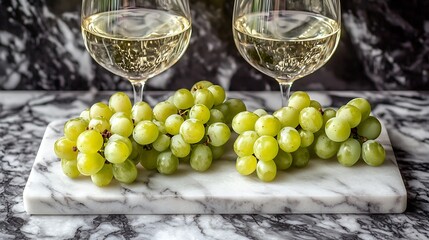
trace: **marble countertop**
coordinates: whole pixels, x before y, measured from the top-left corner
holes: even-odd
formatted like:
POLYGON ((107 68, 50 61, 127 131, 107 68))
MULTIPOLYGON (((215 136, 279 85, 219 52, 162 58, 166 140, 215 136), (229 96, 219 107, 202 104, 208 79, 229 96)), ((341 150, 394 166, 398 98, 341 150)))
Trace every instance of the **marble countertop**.
MULTIPOLYGON (((26 213, 22 201, 22 194, 44 132, 48 123, 59 118, 71 118, 94 102, 108 99, 110 92, 72 92, 0 91, 0 239, 50 238, 55 239, 75 238, 144 239, 314 239, 330 239, 334 238, 349 239, 429 239, 429 149, 429 92, 405 91, 381 92, 310 92, 313 98, 318 100, 325 106, 337 106, 345 103, 351 98, 361 96, 368 98, 373 106, 373 113, 382 119, 387 129, 408 194, 408 205, 404 214, 376 215, 347 214, 335 215, 318 214, 306 215, 115 215, 47 216, 31 216, 26 213)), ((230 92, 229 96, 243 98, 250 109, 263 107, 270 110, 280 107, 280 99, 271 92, 230 92)), ((152 104, 166 97, 166 92, 148 92, 145 100, 152 104)))

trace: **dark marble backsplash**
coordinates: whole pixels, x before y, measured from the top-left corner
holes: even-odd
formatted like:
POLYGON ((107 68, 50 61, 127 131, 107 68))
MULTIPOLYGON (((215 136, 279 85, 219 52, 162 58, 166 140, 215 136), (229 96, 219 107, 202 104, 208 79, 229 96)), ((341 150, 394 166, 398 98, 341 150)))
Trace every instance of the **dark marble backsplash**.
MULTIPOLYGON (((429 89, 429 1, 415 0, 400 0, 396 1, 382 0, 342 0, 343 17, 342 38, 336 53, 326 65, 315 73, 295 82, 293 89, 312 90, 358 90, 429 89)), ((0 0, 0 89, 8 89, 83 90, 93 88, 101 90, 129 90, 130 86, 128 82, 112 74, 96 64, 85 50, 80 29, 80 0, 57 1, 53 0, 0 0)), ((181 87, 190 87, 196 80, 207 79, 220 84, 230 90, 278 90, 278 85, 275 81, 253 69, 239 54, 233 42, 231 24, 233 0, 191 0, 193 30, 191 42, 185 54, 178 63, 162 74, 148 81, 146 89, 163 89, 172 90, 181 87)))

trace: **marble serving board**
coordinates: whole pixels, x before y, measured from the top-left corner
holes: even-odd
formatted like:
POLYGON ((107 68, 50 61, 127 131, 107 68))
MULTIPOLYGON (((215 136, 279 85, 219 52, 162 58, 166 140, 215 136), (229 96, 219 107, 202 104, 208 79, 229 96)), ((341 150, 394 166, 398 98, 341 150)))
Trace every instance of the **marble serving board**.
POLYGON ((139 168, 140 173, 136 182, 130 185, 120 184, 115 181, 108 187, 100 188, 95 186, 87 176, 71 180, 62 173, 60 162, 54 155, 53 146, 56 139, 61 136, 64 121, 54 121, 48 126, 23 193, 25 210, 30 214, 262 214, 305 213, 399 213, 405 210, 407 201, 406 192, 387 133, 384 128, 379 139, 386 149, 387 156, 384 164, 379 167, 369 167, 361 161, 352 168, 343 167, 335 160, 312 159, 307 167, 302 169, 291 169, 279 172, 274 182, 269 183, 261 182, 256 175, 242 176, 235 171, 235 158, 232 148, 219 160, 215 161, 208 171, 201 173, 193 171, 189 165, 181 164, 177 173, 168 176, 139 168))

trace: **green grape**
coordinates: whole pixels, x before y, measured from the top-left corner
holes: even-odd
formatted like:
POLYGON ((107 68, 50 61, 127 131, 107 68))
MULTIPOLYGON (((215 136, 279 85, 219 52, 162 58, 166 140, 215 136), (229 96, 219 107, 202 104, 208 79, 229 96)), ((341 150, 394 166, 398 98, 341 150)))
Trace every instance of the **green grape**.
POLYGON ((79 117, 83 119, 88 122, 89 122, 91 118, 90 119, 89 109, 87 109, 81 112, 79 117))
POLYGON ((151 121, 146 120, 139 122, 135 127, 133 133, 133 139, 138 143, 141 145, 145 145, 153 143, 158 137, 159 133, 158 126, 154 123, 151 121))
POLYGON ((370 140, 374 140, 375 139, 380 135, 382 128, 381 124, 377 118, 373 116, 369 116, 362 122, 357 127, 357 131, 358 135, 366 138, 370 140))
POLYGON ((59 138, 54 144, 54 151, 57 157, 63 159, 72 160, 76 160, 77 155, 78 153, 76 149, 76 143, 63 136, 64 137, 59 138))
POLYGON ((171 141, 171 138, 166 134, 159 134, 158 138, 152 144, 153 148, 159 152, 163 152, 163 151, 167 150, 170 145, 171 141))
POLYGON ((322 106, 318 101, 314 100, 310 100, 310 104, 309 106, 314 108, 319 111, 322 110, 322 106))
POLYGON ((254 111, 252 112, 254 113, 260 117, 269 114, 263 109, 257 109, 254 111))
POLYGON ((271 115, 265 115, 257 119, 254 126, 255 131, 261 136, 267 135, 268 136, 273 136, 273 137, 277 135, 281 128, 281 124, 279 120, 275 117, 271 115))
POLYGON ((251 156, 239 157, 237 158, 236 163, 236 171, 242 175, 249 175, 253 173, 256 169, 257 164, 257 160, 252 154, 251 156))
POLYGON ((296 151, 291 153, 292 155, 293 162, 294 167, 302 168, 307 166, 310 158, 310 154, 307 148, 301 148, 301 147, 296 150, 296 151))
POLYGON ((91 175, 91 179, 94 184, 99 187, 101 187, 109 185, 113 178, 113 169, 112 164, 104 164, 103 168, 95 174, 91 175))
POLYGON ((177 171, 179 163, 179 162, 178 158, 169 151, 167 151, 159 154, 157 160, 157 168, 158 172, 162 173, 167 175, 172 174, 177 171))
POLYGON ((316 109, 312 107, 306 107, 300 111, 299 118, 299 123, 302 129, 309 131, 313 133, 317 132, 323 125, 323 118, 321 113, 316 109))
POLYGON ((96 173, 101 170, 104 165, 105 161, 105 159, 98 153, 79 153, 77 157, 77 167, 80 173, 85 176, 89 176, 96 173))
MULTIPOLYGON (((227 117, 230 113, 229 108, 225 102, 224 103, 217 105, 212 108, 213 109, 219 110, 222 114, 224 118, 224 121, 222 122, 228 123, 227 121, 227 117)), ((231 119, 232 121, 232 118, 231 119)))
POLYGON ((144 102, 137 102, 132 108, 131 113, 131 117, 135 125, 136 124, 144 120, 152 120, 153 116, 153 112, 152 109, 148 103, 144 102))
POLYGON ((292 94, 289 99, 288 104, 289 107, 292 107, 300 111, 305 108, 310 106, 310 101, 311 103, 310 96, 305 92, 301 91, 297 91, 292 94))
POLYGON ((363 159, 368 165, 373 166, 379 166, 383 164, 385 160, 386 154, 384 147, 378 142, 374 140, 368 140, 362 144, 362 157, 363 159))
POLYGON ((336 116, 336 110, 329 108, 327 109, 325 109, 323 115, 323 120, 324 126, 328 120, 336 116))
POLYGON ((77 160, 73 160, 61 159, 61 165, 63 173, 70 178, 75 178, 79 176, 80 174, 80 173, 77 168, 77 160))
POLYGON ((173 136, 171 139, 170 149, 171 151, 176 157, 181 158, 186 157, 191 151, 191 145, 185 142, 180 134, 177 135, 173 136))
POLYGON ((206 106, 206 107, 210 109, 213 107, 214 103, 214 98, 212 93, 207 89, 198 89, 194 94, 194 104, 202 104, 206 106))
POLYGON ((247 110, 246 106, 242 100, 241 99, 237 99, 231 98, 225 101, 225 103, 228 108, 228 113, 226 114, 224 113, 225 118, 227 123, 231 123, 233 118, 239 113, 247 110))
POLYGON ((183 88, 176 91, 173 96, 173 103, 176 107, 178 109, 182 109, 180 110, 192 108, 191 107, 194 105, 194 98, 192 94, 189 90, 183 88))
POLYGON ((363 121, 370 115, 371 111, 371 106, 369 102, 366 99, 362 98, 355 98, 348 102, 347 105, 352 105, 356 107, 360 110, 361 114, 361 121, 363 121))
POLYGON ((139 159, 140 163, 145 169, 150 170, 155 170, 157 167, 157 159, 160 153, 154 149, 149 149, 143 148, 141 151, 141 153, 139 159))
POLYGON ((342 142, 348 139, 351 133, 351 129, 347 121, 337 117, 335 117, 328 120, 325 126, 325 132, 328 137, 333 141, 338 142, 342 142))
POLYGON ((127 118, 131 120, 131 118, 130 114, 122 112, 117 112, 113 114, 109 120, 109 124, 112 125, 112 122, 117 118, 127 118))
POLYGON ((240 157, 249 156, 253 154, 253 148, 255 141, 259 138, 258 134, 254 131, 246 131, 237 137, 237 139, 235 140, 233 148, 238 157, 240 157))
POLYGON ((98 132, 94 130, 87 130, 83 132, 82 132, 77 139, 77 140, 76 144, 79 151, 83 153, 95 153, 99 151, 102 147, 104 143, 104 141, 102 135, 98 132))
POLYGON ((120 116, 116 117, 112 117, 111 121, 110 122, 110 132, 114 134, 118 134, 125 137, 128 137, 133 133, 134 125, 131 119, 127 117, 123 116, 120 116))
POLYGON ((210 111, 205 105, 201 104, 196 104, 190 109, 189 114, 189 118, 194 119, 200 120, 203 124, 207 123, 210 118, 210 111))
POLYGON ((209 145, 210 148, 212 153, 213 160, 217 160, 221 158, 223 155, 225 151, 224 145, 216 147, 216 146, 209 145))
POLYGON ((280 122, 282 127, 289 127, 296 128, 299 124, 299 118, 300 112, 294 108, 292 107, 284 107, 274 112, 273 114, 280 122))
POLYGON ((129 160, 126 160, 125 162, 117 164, 112 164, 113 175, 116 180, 123 183, 129 184, 135 181, 137 177, 138 173, 137 167, 129 160))
POLYGON ((301 137, 301 143, 300 147, 308 147, 313 143, 314 139, 314 134, 310 131, 305 130, 303 129, 299 129, 298 131, 301 137))
POLYGON ((122 135, 116 134, 114 134, 110 136, 109 141, 121 141, 126 144, 130 152, 134 151, 133 150, 133 146, 134 146, 132 142, 135 142, 133 141, 135 140, 131 141, 129 138, 121 136, 122 135))
POLYGON ((277 142, 275 138, 271 136, 260 136, 255 142, 254 144, 253 151, 257 159, 264 161, 268 161, 273 160, 276 156, 278 152, 279 147, 277 142))
POLYGON ((353 128, 357 126, 358 126, 361 121, 361 111, 356 107, 352 105, 345 105, 341 107, 340 108, 336 113, 336 117, 340 118, 347 121, 348 122, 350 127, 353 128))
POLYGON ((295 128, 289 127, 285 127, 280 130, 280 131, 277 137, 277 139, 279 146, 283 151, 288 152, 293 152, 295 151, 300 147, 301 143, 301 137, 299 133, 295 128))
POLYGON ((72 141, 76 141, 79 135, 84 131, 85 131, 88 126, 88 122, 82 118, 78 117, 80 118, 75 118, 70 120, 65 123, 64 128, 64 134, 68 139, 72 141))
POLYGON ((342 143, 341 144, 337 154, 337 158, 338 162, 344 166, 345 166, 349 167, 354 165, 359 159, 361 154, 361 146, 358 140, 351 138, 349 138, 349 139, 342 143))
POLYGON ((232 123, 232 128, 236 133, 241 134, 246 131, 255 130, 255 124, 259 117, 258 115, 252 112, 246 111, 244 111, 239 113, 233 118, 232 123))
POLYGON ((122 141, 118 140, 115 141, 109 140, 105 147, 104 151, 104 155, 107 160, 112 163, 120 163, 124 162, 128 158, 131 153, 131 152, 127 144, 122 141))
POLYGON ((110 118, 113 114, 112 110, 109 107, 109 106, 102 102, 99 102, 92 105, 89 111, 90 115, 90 118, 102 117, 106 119, 107 120, 111 119, 110 118))
POLYGON ((314 148, 314 152, 319 158, 324 159, 328 159, 333 157, 337 153, 340 146, 340 143, 333 141, 327 137, 326 133, 321 133, 315 140, 314 148))
POLYGON ((216 109, 210 109, 210 118, 208 122, 207 121, 207 125, 210 125, 217 122, 225 122, 225 119, 223 114, 220 110, 216 109))
POLYGON ((205 89, 213 85, 214 84, 209 81, 206 80, 202 80, 196 83, 192 86, 191 91, 193 93, 200 89, 205 89))
POLYGON ((192 150, 190 158, 190 164, 191 166, 194 170, 202 172, 207 170, 211 165, 213 157, 212 158, 212 153, 210 147, 207 146, 202 144, 197 144, 192 150))
POLYGON ((165 100, 165 101, 170 103, 174 105, 174 95, 170 96, 166 99, 168 100, 165 100))
POLYGON ((110 131, 110 126, 109 121, 102 117, 98 117, 91 119, 87 127, 91 130, 95 130, 100 133, 107 131, 105 130, 110 131))
POLYGON ((176 108, 174 104, 173 104, 169 102, 166 101, 156 104, 153 110, 153 113, 156 120, 163 122, 171 115, 176 114, 178 113, 178 109, 176 108))
POLYGON ((208 127, 207 134, 209 141, 210 145, 217 146, 221 146, 225 144, 229 139, 231 135, 231 132, 228 126, 224 123, 214 123, 208 127))
POLYGON ((131 100, 130 99, 126 93, 121 92, 117 92, 110 97, 109 102, 109 106, 115 113, 118 112, 123 112, 129 115, 131 114, 132 106, 131 100))
POLYGON ((180 128, 180 134, 187 143, 192 144, 197 143, 201 140, 202 140, 205 134, 205 128, 203 124, 203 123, 198 120, 194 119, 188 119, 183 122, 183 123, 180 128))
POLYGON ((224 102, 226 97, 225 89, 218 85, 213 85, 206 88, 212 93, 214 100, 214 105, 218 105, 224 102))
POLYGON ((270 182, 274 180, 276 176, 277 171, 277 167, 274 161, 272 160, 270 161, 258 161, 256 170, 258 178, 263 181, 268 182, 270 182))
POLYGON ((179 158, 179 162, 182 163, 184 163, 189 164, 190 162, 190 158, 191 154, 188 154, 187 156, 183 158, 179 158))
POLYGON ((274 161, 277 167, 277 169, 281 170, 285 170, 289 168, 292 164, 293 159, 291 153, 285 152, 280 149, 279 150, 277 155, 274 159, 274 161))
POLYGON ((131 137, 130 136, 131 148, 131 153, 128 159, 130 159, 135 165, 139 163, 139 158, 141 154, 142 150, 142 147, 131 137))
POLYGON ((165 125, 165 129, 168 134, 175 135, 179 133, 181 125, 182 125, 184 121, 183 117, 178 114, 172 114, 166 119, 164 125, 165 125))
POLYGON ((158 121, 154 119, 152 121, 156 126, 157 124, 158 129, 161 134, 167 134, 167 129, 166 131, 165 123, 163 122, 158 121))

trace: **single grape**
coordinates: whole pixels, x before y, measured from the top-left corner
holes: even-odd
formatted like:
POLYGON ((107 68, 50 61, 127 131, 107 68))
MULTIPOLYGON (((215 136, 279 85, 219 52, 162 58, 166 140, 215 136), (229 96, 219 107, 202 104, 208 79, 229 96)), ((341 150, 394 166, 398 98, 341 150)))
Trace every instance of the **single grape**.
POLYGON ((325 133, 321 133, 315 140, 314 146, 314 152, 319 158, 324 159, 328 159, 333 157, 337 153, 340 146, 340 143, 333 141, 327 137, 325 133))
POLYGON ((241 134, 246 131, 255 130, 255 124, 259 117, 258 115, 252 112, 246 111, 244 111, 239 113, 233 118, 232 123, 232 128, 236 133, 241 134))
MULTIPOLYGON (((222 122, 228 123, 227 121, 227 117, 230 113, 229 108, 225 102, 224 103, 217 105, 212 108, 213 109, 219 110, 222 114, 224 118, 224 121, 222 122)), ((232 118, 231 119, 232 121, 232 118)))
POLYGON ((366 99, 362 98, 355 98, 348 102, 347 105, 352 105, 356 107, 360 110, 361 114, 361 121, 364 121, 370 114, 371 110, 371 106, 370 104, 366 99))
POLYGON ((207 134, 209 141, 210 145, 217 146, 221 146, 225 144, 229 139, 231 135, 231 132, 228 126, 224 123, 214 123, 208 127, 207 134))
POLYGON ((61 159, 61 165, 63 173, 67 176, 71 178, 75 178, 79 176, 80 174, 80 173, 77 168, 77 160, 73 160, 61 159))
POLYGON ((239 157, 237 158, 236 163, 236 170, 242 175, 249 175, 253 173, 256 169, 257 164, 257 160, 253 155, 249 155, 251 156, 239 157))
POLYGON ((349 139, 342 143, 341 144, 337 154, 337 158, 338 162, 344 166, 345 166, 349 167, 354 165, 359 159, 361 154, 361 146, 358 140, 351 138, 349 138, 349 139))
POLYGON ((172 95, 168 97, 166 101, 165 99, 165 101, 170 103, 174 105, 174 95, 172 95))
POLYGON ((328 120, 325 126, 325 132, 328 137, 333 141, 338 142, 342 142, 348 139, 351 133, 351 129, 347 121, 337 117, 335 117, 328 120))
POLYGON ((156 120, 163 122, 171 115, 178 113, 178 111, 174 104, 170 103, 171 102, 164 101, 164 102, 157 103, 153 109, 153 113, 156 120))
POLYGON ((78 152, 77 151, 76 147, 76 143, 63 136, 64 137, 59 138, 54 144, 54 151, 57 157, 63 159, 72 160, 76 160, 78 152))
POLYGON ((118 116, 116 117, 112 117, 110 123, 110 132, 114 134, 118 134, 125 137, 128 137, 133 133, 134 125, 132 121, 129 117, 122 116, 118 116))
POLYGON ((153 116, 153 112, 152 109, 148 103, 144 102, 137 102, 132 108, 131 113, 131 117, 134 123, 135 124, 136 124, 144 120, 152 120, 153 116))
POLYGON ((198 120, 194 119, 186 119, 188 120, 184 121, 180 128, 180 134, 187 143, 192 144, 197 143, 201 140, 202 140, 205 134, 205 128, 203 124, 203 123, 198 120))
POLYGON ((146 120, 139 122, 135 127, 133 133, 133 139, 138 143, 141 145, 145 145, 153 143, 158 137, 159 133, 158 128, 158 126, 154 123, 151 121, 146 120))
POLYGON ((111 181, 113 178, 113 169, 112 164, 104 164, 103 168, 95 174, 91 175, 91 179, 92 181, 96 186, 101 187, 109 185, 111 181))
POLYGON ((123 112, 129 115, 131 114, 132 106, 131 100, 130 99, 126 93, 121 92, 117 92, 112 95, 109 100, 109 106, 113 111, 114 112, 123 112))
POLYGON ((95 153, 99 151, 102 147, 104 143, 104 141, 102 135, 98 132, 94 130, 87 130, 83 132, 82 132, 77 139, 76 144, 79 151, 83 153, 95 153))
POLYGON ((278 152, 279 146, 278 148, 278 143, 274 137, 270 136, 261 136, 255 141, 253 149, 255 155, 257 159, 264 161, 268 161, 273 160, 276 156, 278 152))
POLYGON ((212 154, 210 147, 207 146, 202 144, 197 144, 192 150, 190 158, 190 164, 191 166, 194 170, 202 172, 207 170, 211 165, 213 157, 212 154))
POLYGON ((322 106, 318 101, 314 100, 310 100, 310 104, 309 106, 314 108, 319 111, 322 110, 322 106))
POLYGON ((80 173, 85 176, 89 176, 96 173, 101 170, 104 165, 105 161, 105 159, 98 153, 79 153, 77 157, 77 167, 80 173))
POLYGON ((80 118, 75 118, 70 120, 65 123, 64 128, 64 134, 68 139, 72 141, 76 141, 79 135, 84 131, 85 131, 88 126, 88 122, 82 118, 78 117, 80 118))
POLYGON ((298 131, 301 137, 301 143, 300 147, 308 147, 313 143, 314 139, 314 134, 310 131, 305 130, 303 129, 299 129, 298 131))
POLYGON ((137 177, 138 173, 137 167, 129 160, 126 160, 125 162, 117 164, 112 164, 113 175, 116 180, 123 183, 129 184, 135 181, 137 177))
POLYGON ((274 116, 280 121, 282 127, 289 127, 296 128, 299 124, 299 116, 300 112, 296 109, 292 107, 284 107, 274 112, 273 115, 274 116))
POLYGON ((375 139, 380 135, 382 128, 381 124, 377 118, 373 116, 369 116, 362 122, 357 127, 357 131, 358 135, 366 138, 370 140, 374 140, 375 139))
POLYGON ((231 123, 233 118, 239 113, 247 110, 246 106, 242 100, 241 99, 237 99, 231 98, 225 101, 225 103, 228 108, 228 113, 226 114, 224 113, 225 118, 227 123, 231 123))
POLYGON ((297 91, 292 94, 289 99, 288 104, 289 107, 292 107, 300 111, 305 108, 310 106, 310 101, 311 103, 310 96, 305 92, 301 91, 297 91))
POLYGON ((237 139, 235 140, 233 148, 238 157, 240 157, 249 156, 253 154, 253 148, 255 141, 259 138, 258 134, 254 131, 246 131, 237 137, 237 139))
POLYGON ((196 104, 190 109, 189 114, 189 118, 194 119, 200 120, 203 124, 207 123, 210 118, 210 112, 209 108, 206 107, 206 105, 200 104, 196 104))
POLYGON ((319 111, 312 107, 307 107, 303 109, 302 109, 299 116, 299 123, 302 129, 309 131, 313 133, 317 132, 322 126, 323 124, 323 119, 322 115, 319 111))
POLYGON ((178 158, 169 151, 167 151, 159 154, 157 160, 157 168, 158 172, 162 173, 167 175, 172 174, 177 171, 179 163, 179 162, 178 158))
POLYGON ((131 148, 131 153, 128 159, 130 159, 135 165, 139 163, 140 157, 142 151, 142 147, 131 137, 130 136, 131 148))
POLYGON ((328 120, 336 116, 336 110, 329 108, 327 109, 325 109, 323 115, 323 120, 324 126, 328 120))
POLYGON ((132 152, 134 147, 132 146, 134 146, 132 142, 135 142, 133 141, 135 140, 131 141, 132 140, 126 137, 124 137, 118 134, 114 134, 110 136, 109 141, 121 141, 126 144, 130 152, 132 152))
POLYGON ((299 133, 295 128, 289 127, 285 127, 280 130, 280 131, 277 137, 277 140, 280 147, 283 151, 288 152, 293 152, 297 150, 300 147, 301 143, 301 137, 299 133))
POLYGON ((159 134, 158 138, 152 144, 153 148, 159 152, 163 152, 163 151, 167 150, 170 145, 171 141, 171 138, 166 134, 159 134))
POLYGON ((205 89, 213 85, 214 84, 209 81, 205 80, 202 80, 198 82, 193 85, 191 89, 191 92, 194 93, 198 90, 201 89, 205 89))
POLYGON ((267 110, 261 109, 257 109, 254 111, 252 112, 259 116, 260 117, 269 114, 265 111, 267 110))
POLYGON ((90 118, 102 117, 106 119, 107 120, 111 119, 110 118, 113 114, 112 110, 109 107, 109 106, 102 102, 99 102, 92 105, 89 111, 90 115, 90 118))
POLYGON ((87 109, 81 112, 79 117, 83 119, 88 122, 91 120, 89 112, 89 109, 87 109))
POLYGON ((106 131, 110 131, 110 126, 109 121, 102 117, 95 117, 97 118, 92 118, 89 123, 87 127, 91 130, 95 130, 100 133, 102 133, 106 131))
POLYGON ((165 125, 165 129, 168 134, 175 135, 179 133, 180 129, 181 126, 184 121, 183 117, 178 114, 172 114, 166 119, 164 125, 165 125))
POLYGON ((171 138, 171 142, 170 149, 171 151, 176 157, 181 158, 186 157, 191 151, 191 145, 185 142, 180 134, 177 135, 176 135, 171 138))
POLYGON ((281 170, 285 170, 289 168, 292 164, 293 159, 291 153, 285 152, 280 149, 279 150, 277 155, 274 159, 274 161, 277 167, 277 169, 281 170))
POLYGON ((259 136, 265 136, 263 135, 270 136, 276 136, 279 132, 281 128, 281 124, 279 120, 275 117, 271 115, 265 115, 257 119, 254 126, 255 131, 257 132, 259 136))
POLYGON ((214 103, 214 98, 212 93, 207 89, 198 89, 194 94, 194 104, 202 104, 206 106, 206 107, 210 109, 213 107, 214 103))
POLYGON ((298 148, 296 151, 291 153, 292 154, 293 162, 294 167, 302 168, 307 166, 310 158, 310 154, 307 148, 298 148))
POLYGON ((207 125, 210 125, 217 122, 225 122, 225 119, 223 114, 220 110, 216 109, 212 108, 214 109, 210 109, 210 118, 208 122, 207 121, 207 125))
POLYGON ((210 149, 211 149, 212 155, 213 160, 217 160, 221 158, 223 155, 225 151, 224 145, 216 147, 217 146, 209 145, 210 149))
POLYGON ((368 140, 362 144, 362 157, 363 159, 368 165, 373 166, 379 166, 383 164, 385 160, 386 155, 384 147, 381 144, 374 140, 368 140))
POLYGON ((277 171, 277 167, 274 161, 270 160, 271 161, 258 161, 256 170, 258 178, 263 181, 268 182, 270 182, 274 180, 276 176, 277 171))
POLYGON ((107 160, 112 163, 120 163, 124 162, 128 158, 131 153, 131 152, 127 144, 122 141, 118 140, 115 141, 109 140, 105 147, 104 151, 104 155, 107 160))
POLYGON ((340 108, 336 113, 336 117, 340 118, 347 121, 348 122, 350 127, 353 128, 357 126, 358 126, 361 121, 361 111, 356 107, 352 105, 345 105, 341 107, 340 108))
POLYGON ((192 108, 191 107, 194 105, 194 98, 191 92, 187 89, 186 89, 183 88, 176 91, 173 96, 173 103, 176 107, 178 109, 182 109, 180 110, 192 108))
POLYGON ((150 170, 155 170, 157 167, 157 159, 160 153, 154 149, 152 149, 142 148, 141 153, 139 159, 140 163, 145 169, 150 170))
POLYGON ((212 94, 214 99, 214 105, 218 105, 224 102, 226 98, 226 94, 224 88, 223 88, 219 85, 212 85, 207 88, 212 94))

